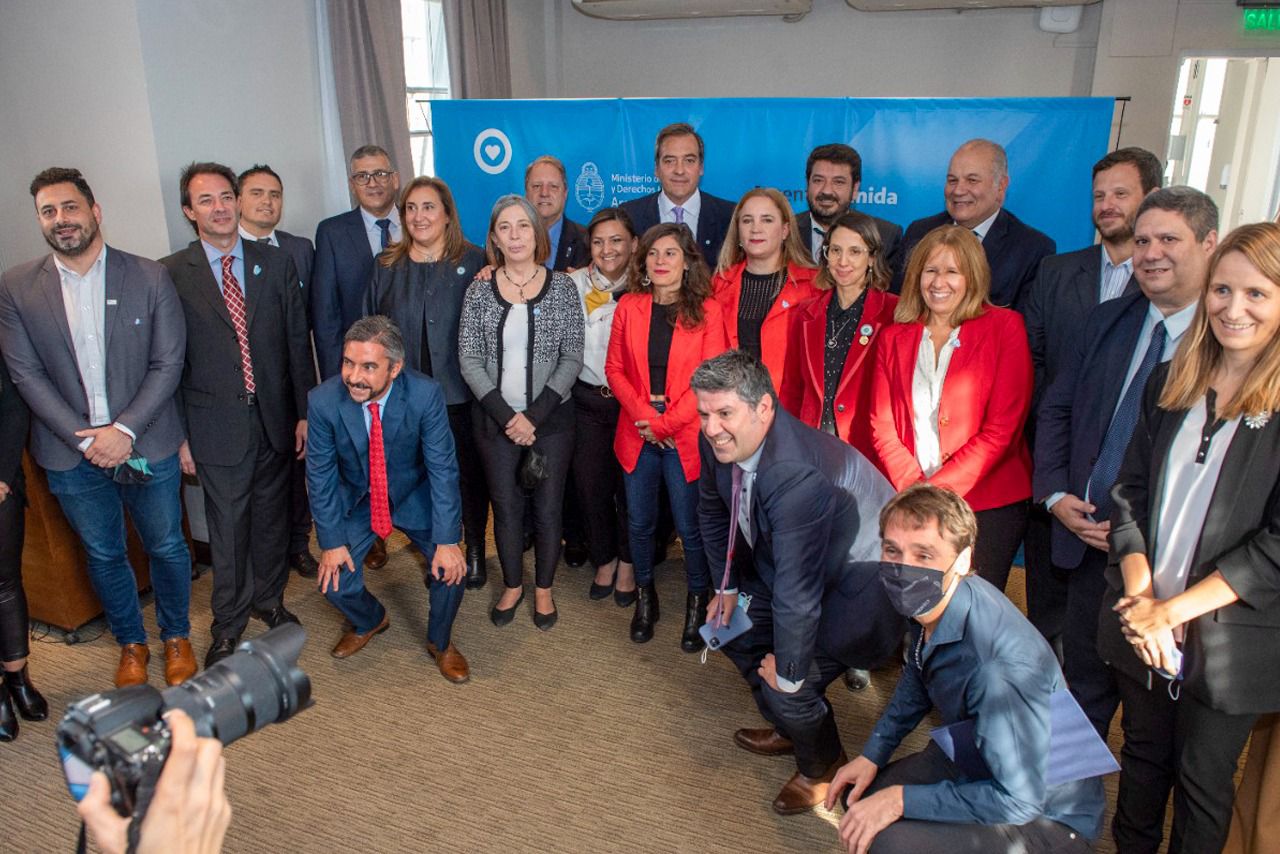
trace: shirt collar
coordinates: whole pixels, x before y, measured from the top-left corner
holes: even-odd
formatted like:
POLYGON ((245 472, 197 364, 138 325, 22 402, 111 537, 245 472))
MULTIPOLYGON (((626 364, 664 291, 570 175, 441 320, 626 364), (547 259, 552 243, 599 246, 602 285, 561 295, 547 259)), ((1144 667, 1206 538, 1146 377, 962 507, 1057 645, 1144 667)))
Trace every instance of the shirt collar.
POLYGON ((998 208, 992 215, 972 229, 980 241, 984 239, 1000 212, 1001 208, 998 208))
POLYGON ((378 404, 379 408, 380 417, 385 415, 386 409, 385 405, 394 388, 395 383, 394 379, 388 386, 386 390, 378 399, 367 401, 361 404, 362 408, 365 413, 369 413, 369 408, 370 404, 374 403, 378 404))
MULTIPOLYGON (((1151 319, 1151 326, 1160 321, 1164 322, 1168 343, 1172 344, 1178 341, 1189 327, 1194 317, 1198 301, 1193 302, 1169 316, 1165 316, 1153 303, 1149 305, 1148 315, 1151 319)), ((1171 348, 1165 352, 1172 352, 1171 348)))
POLYGON ((972 604, 973 595, 966 577, 961 577, 957 583, 956 589, 931 635, 927 645, 933 647, 958 641, 964 637, 968 614, 972 604))
MULTIPOLYGON (((681 206, 686 218, 690 217, 697 218, 700 212, 701 197, 700 190, 696 190, 681 206)), ((659 192, 658 201, 660 220, 667 216, 673 216, 672 212, 676 204, 667 197, 665 192, 659 192)))
POLYGON ((1117 264, 1112 262, 1104 244, 1099 244, 1102 260, 1102 269, 1104 274, 1115 269, 1124 268, 1131 276, 1133 271, 1132 256, 1117 264))
POLYGON ((754 474, 757 470, 765 444, 767 440, 767 435, 766 438, 751 456, 737 464, 745 473, 754 474))
POLYGON ((243 240, 238 234, 236 241, 230 251, 226 252, 215 247, 202 239, 201 245, 210 264, 220 263, 224 256, 229 255, 243 263, 244 255, 243 240))
POLYGON ((101 248, 98 256, 83 276, 63 264, 56 253, 52 256, 56 267, 62 275, 70 276, 78 279, 100 274, 105 266, 107 248, 104 242, 101 248))
POLYGON ((264 238, 260 238, 249 232, 241 225, 238 229, 241 236, 244 240, 252 242, 259 242, 264 239, 269 241, 271 245, 279 247, 279 241, 274 229, 264 238))
MULTIPOLYGON (((362 207, 358 207, 367 231, 380 231, 380 227, 376 224, 379 217, 376 217, 371 213, 362 207)), ((399 218, 398 209, 393 206, 387 214, 385 218, 398 226, 399 222, 399 218)))

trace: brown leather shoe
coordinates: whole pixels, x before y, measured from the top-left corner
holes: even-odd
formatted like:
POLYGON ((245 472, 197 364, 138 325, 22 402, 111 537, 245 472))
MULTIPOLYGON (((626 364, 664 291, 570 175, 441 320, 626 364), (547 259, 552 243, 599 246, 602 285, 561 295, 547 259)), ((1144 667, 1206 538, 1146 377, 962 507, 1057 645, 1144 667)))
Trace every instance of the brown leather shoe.
POLYGON ((821 777, 811 778, 797 771, 780 791, 773 803, 773 808, 778 814, 786 816, 807 812, 824 801, 828 792, 829 785, 839 768, 847 762, 846 754, 842 753, 821 777))
POLYGON ((364 567, 371 569, 381 569, 387 564, 387 553, 385 540, 376 537, 373 544, 364 559, 364 567))
POLYGON ((188 679, 196 673, 197 667, 193 651, 188 639, 184 637, 167 639, 164 646, 165 664, 165 679, 167 684, 171 686, 180 684, 188 679))
POLYGON ((115 676, 115 684, 117 688, 146 684, 148 680, 147 675, 147 667, 150 655, 148 646, 144 643, 122 644, 119 664, 115 676))
POLYGON ((433 644, 427 643, 427 652, 435 661, 441 674, 449 681, 458 684, 467 682, 470 677, 468 662, 452 642, 442 653, 433 644))
POLYGON ((352 629, 346 631, 331 652, 332 656, 340 659, 349 657, 364 648, 374 636, 383 632, 389 628, 389 615, 385 613, 382 621, 367 633, 359 634, 352 629))
POLYGON ((755 729, 745 728, 737 730, 734 734, 734 740, 737 745, 750 752, 765 756, 776 756, 792 754, 794 750, 793 743, 788 739, 782 736, 773 728, 761 728, 755 729))

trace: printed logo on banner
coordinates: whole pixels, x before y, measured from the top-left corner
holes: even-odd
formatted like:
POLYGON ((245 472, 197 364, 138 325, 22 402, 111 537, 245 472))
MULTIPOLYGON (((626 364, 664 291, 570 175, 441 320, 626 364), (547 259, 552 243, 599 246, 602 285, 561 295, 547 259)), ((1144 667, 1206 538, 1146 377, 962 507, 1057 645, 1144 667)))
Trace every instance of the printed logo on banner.
POLYGON ((593 214, 602 205, 605 195, 605 186, 595 163, 589 161, 584 163, 574 185, 575 197, 578 204, 587 212, 593 214))
POLYGON ((510 141, 504 132, 496 128, 489 128, 480 132, 475 139, 473 147, 473 153, 476 164, 482 171, 494 175, 499 174, 506 170, 512 159, 512 149, 510 141))

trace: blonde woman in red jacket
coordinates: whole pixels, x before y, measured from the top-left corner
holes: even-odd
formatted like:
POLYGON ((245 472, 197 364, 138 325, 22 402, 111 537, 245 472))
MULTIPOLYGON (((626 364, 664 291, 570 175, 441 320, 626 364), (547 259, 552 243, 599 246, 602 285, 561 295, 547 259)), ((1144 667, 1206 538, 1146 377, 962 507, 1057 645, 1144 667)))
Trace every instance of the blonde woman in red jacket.
POLYGON ((942 226, 928 233, 911 253, 895 316, 898 323, 885 330, 877 349, 872 394, 871 435, 881 467, 897 490, 922 480, 952 489, 973 507, 980 525, 972 562, 979 575, 1002 590, 1025 529, 1031 491, 1031 462, 1022 430, 1031 405, 1033 374, 1025 326, 1019 313, 989 303, 990 272, 981 244, 970 230, 956 226, 942 226))
POLYGON ((721 250, 712 284, 713 292, 724 316, 729 347, 743 349, 761 359, 769 370, 775 388, 780 388, 785 375, 790 317, 800 304, 820 295, 814 284, 816 273, 805 243, 797 232, 794 215, 785 197, 773 188, 756 188, 747 192, 737 204, 721 250))
POLYGON ((709 275, 689 228, 677 223, 653 225, 641 238, 628 291, 615 309, 605 366, 607 382, 621 406, 613 447, 623 468, 632 556, 638 593, 629 633, 637 644, 650 641, 660 610, 653 578, 653 542, 661 490, 665 482, 675 526, 682 540, 688 593, 681 648, 696 653, 703 645, 698 629, 704 621, 711 581, 697 520, 699 461, 698 446, 699 420, 689 380, 698 364, 726 349, 724 325, 717 302, 710 298, 709 275))

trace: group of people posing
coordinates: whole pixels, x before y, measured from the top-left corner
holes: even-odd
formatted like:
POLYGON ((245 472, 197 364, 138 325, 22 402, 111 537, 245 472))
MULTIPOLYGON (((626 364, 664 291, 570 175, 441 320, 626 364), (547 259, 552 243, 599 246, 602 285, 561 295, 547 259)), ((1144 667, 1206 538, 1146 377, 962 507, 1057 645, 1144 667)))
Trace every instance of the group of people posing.
POLYGON ((847 144, 819 145, 806 162, 808 212, 796 215, 780 191, 755 187, 734 204, 699 190, 705 151, 695 128, 679 122, 660 130, 654 148, 660 192, 597 212, 584 227, 565 219, 566 170, 552 155, 528 164, 524 191, 495 201, 483 248, 466 242, 450 187, 436 176, 401 182, 384 149, 365 145, 350 157, 355 209, 320 223, 314 245, 279 230, 284 184, 271 168, 192 163, 181 175, 181 204, 199 239, 157 264, 105 245, 90 185, 72 168, 42 171, 30 187, 50 254, 0 277, 0 523, 0 739, 48 713, 26 670, 26 612, 20 584, 22 455, 31 410, 30 450, 89 555, 89 572, 121 650, 116 685, 145 683, 149 654, 122 528, 126 508, 148 553, 169 684, 195 673, 188 618, 191 560, 181 529, 179 473, 195 474, 204 489, 214 575, 209 665, 233 652, 251 615, 271 626, 297 619, 281 601, 290 566, 312 578, 349 623, 331 654, 350 657, 390 625, 387 611, 365 584, 365 569, 383 564, 388 534, 398 527, 428 560, 428 651, 447 680, 466 682, 470 667, 450 636, 464 590, 487 585, 486 528, 491 511, 501 580, 489 617, 499 628, 513 622, 526 595, 523 552, 534 549, 533 624, 547 631, 558 621, 553 585, 560 558, 595 568, 589 596, 631 608, 630 639, 650 642, 660 615, 655 573, 674 531, 682 543, 686 593, 681 650, 702 651, 704 625, 725 626, 742 606, 751 626, 721 647, 743 674, 769 727, 734 734, 746 751, 796 755, 797 770, 773 804, 787 815, 850 792, 841 838, 852 851, 986 851, 1015 840, 1029 851, 1087 851, 1101 830, 1102 794, 1097 778, 1049 784, 1050 696, 1067 688, 1102 738, 1122 705, 1122 773, 1113 834, 1122 852, 1158 850, 1170 791, 1174 792, 1173 851, 1221 850, 1231 815, 1236 764, 1255 722, 1280 709, 1280 550, 1276 543, 1280 425, 1280 225, 1243 225, 1220 241, 1214 202, 1190 187, 1161 187, 1161 164, 1143 149, 1117 149, 1093 167, 1093 216, 1101 244, 1065 254, 1003 206, 1010 178, 1004 149, 987 139, 964 142, 947 167, 944 212, 902 228, 854 209, 863 166, 847 144), (861 756, 847 764, 825 688, 842 675, 854 690, 902 643, 906 632, 903 678, 861 756), (890 764, 895 747, 936 706, 947 724, 973 719, 989 776, 973 780, 936 749, 890 764), (1020 547, 1026 556, 1029 622, 1001 593, 1020 547), (313 521, 321 558, 307 548, 313 521))

